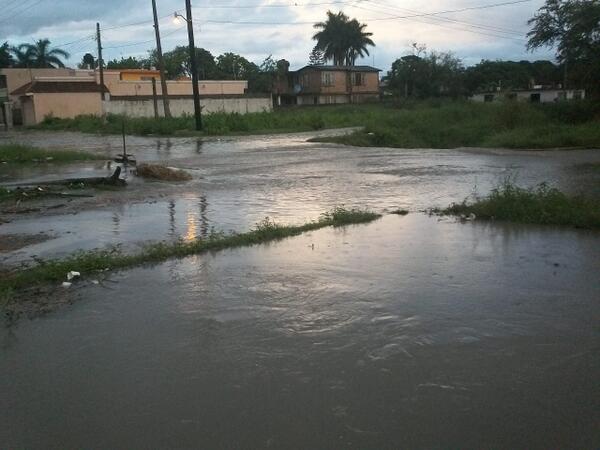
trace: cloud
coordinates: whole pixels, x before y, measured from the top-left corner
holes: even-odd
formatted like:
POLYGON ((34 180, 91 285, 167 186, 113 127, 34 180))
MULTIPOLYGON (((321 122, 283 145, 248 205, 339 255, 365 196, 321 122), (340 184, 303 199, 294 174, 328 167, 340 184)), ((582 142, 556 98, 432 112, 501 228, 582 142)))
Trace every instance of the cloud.
MULTIPOLYGON (((206 48, 216 55, 228 51, 238 53, 257 63, 269 55, 289 60, 294 68, 304 65, 314 44, 312 23, 324 19, 328 7, 336 11, 341 7, 345 13, 367 24, 377 45, 363 63, 373 63, 386 71, 395 59, 408 53, 411 42, 425 43, 430 50, 453 51, 469 65, 483 59, 544 59, 553 56, 549 51, 532 54, 525 51, 525 35, 528 29, 527 21, 545 0, 534 0, 514 5, 444 14, 439 16, 392 18, 434 11, 453 10, 481 5, 473 0, 446 0, 433 3, 423 0, 406 0, 400 7, 391 0, 361 0, 324 6, 321 0, 304 0, 282 8, 283 0, 225 0, 216 4, 204 0, 192 2, 197 46, 206 48)), ((96 22, 101 22, 105 60, 124 56, 142 56, 155 46, 150 0, 104 1, 60 0, 24 0, 0 13, 1 41, 7 40, 14 44, 47 38, 71 53, 70 64, 76 64, 86 52, 95 53, 96 44, 93 38, 96 22), (143 21, 137 25, 118 27, 143 21)), ((172 24, 171 14, 175 9, 183 12, 184 0, 157 0, 164 49, 168 50, 178 45, 187 45, 186 26, 172 24)))

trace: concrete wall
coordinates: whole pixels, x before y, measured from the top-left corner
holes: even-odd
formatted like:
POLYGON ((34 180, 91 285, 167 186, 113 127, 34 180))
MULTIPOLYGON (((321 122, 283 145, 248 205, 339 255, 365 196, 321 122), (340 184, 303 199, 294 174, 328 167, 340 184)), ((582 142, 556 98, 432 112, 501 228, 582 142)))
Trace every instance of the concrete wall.
POLYGON ((81 115, 102 115, 102 105, 100 93, 94 92, 89 93, 36 93, 22 98, 22 107, 23 121, 24 125, 32 125, 41 122, 46 116, 50 115, 60 118, 71 118, 81 115))
MULTIPOLYGON (((109 91, 111 96, 152 96, 152 82, 149 80, 139 80, 135 81, 127 80, 121 80, 120 72, 106 72, 104 75, 104 82, 109 91)), ((248 86, 248 82, 244 80, 202 80, 198 82, 200 95, 243 95, 248 86)), ((167 91, 170 96, 185 95, 192 95, 192 85, 191 81, 177 81, 169 80, 167 83, 167 91)), ((157 80, 156 85, 157 93, 162 96, 162 89, 160 81, 157 80)))
MULTIPOLYGON (((272 111, 272 100, 270 96, 264 97, 252 97, 240 96, 238 97, 207 97, 201 98, 200 103, 204 114, 219 112, 233 113, 233 112, 242 114, 268 111, 272 111)), ((109 101, 104 101, 104 109, 106 113, 117 114, 124 114, 131 117, 154 117, 154 110, 152 98, 136 99, 132 98, 122 99, 111 97, 109 101)), ((170 108, 173 116, 180 116, 186 114, 194 114, 193 98, 170 98, 170 108)), ((160 116, 164 115, 162 102, 159 98, 158 105, 158 111, 160 116)))
MULTIPOLYGON (((317 105, 332 104, 345 104, 350 103, 350 94, 333 94, 329 95, 317 94, 310 94, 306 95, 299 95, 297 98, 297 105, 312 105, 319 104, 317 105)), ((352 103, 358 103, 373 102, 379 100, 379 95, 376 93, 360 93, 352 95, 352 103)))

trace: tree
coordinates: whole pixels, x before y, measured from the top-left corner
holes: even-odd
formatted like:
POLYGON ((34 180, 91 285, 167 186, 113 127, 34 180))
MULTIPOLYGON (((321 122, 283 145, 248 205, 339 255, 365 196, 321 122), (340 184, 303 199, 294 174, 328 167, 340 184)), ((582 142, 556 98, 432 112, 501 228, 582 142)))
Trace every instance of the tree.
POLYGON ((221 76, 225 79, 248 79, 248 75, 259 70, 258 66, 257 66, 241 56, 230 52, 217 56, 216 64, 221 76))
POLYGON ((367 24, 360 24, 355 18, 349 22, 348 29, 348 47, 346 55, 346 65, 350 65, 354 66, 357 57, 369 56, 368 46, 376 46, 370 37, 373 34, 365 31, 367 24))
POLYGON ((595 87, 593 80, 598 78, 600 71, 600 2, 596 0, 546 0, 545 5, 527 22, 532 28, 527 35, 529 39, 527 47, 530 51, 542 47, 556 48, 557 59, 565 69, 565 84, 567 80, 567 68, 576 75, 575 77, 581 83, 588 83, 595 87))
POLYGON ((78 64, 78 68, 83 69, 95 69, 96 67, 96 60, 92 54, 90 53, 86 53, 82 58, 82 62, 78 64))
MULTIPOLYGON (((189 50, 187 46, 176 46, 173 50, 164 53, 163 56, 165 63, 165 69, 167 73, 167 77, 171 79, 175 79, 183 77, 191 77, 191 67, 189 55, 189 50)), ((196 48, 196 60, 199 80, 205 80, 216 79, 220 78, 214 56, 209 51, 202 48, 196 48)), ((157 66, 156 50, 152 50, 148 60, 148 66, 157 66)))
POLYGON ((309 55, 309 65, 314 65, 318 66, 326 64, 326 59, 323 51, 321 50, 316 46, 315 46, 309 55))
POLYGON ((369 55, 368 46, 374 46, 375 44, 371 39, 372 33, 365 32, 366 24, 361 24, 355 19, 351 20, 341 11, 336 14, 330 11, 327 11, 327 21, 314 24, 314 28, 321 30, 314 34, 313 39, 317 41, 316 48, 322 51, 326 60, 332 60, 334 65, 354 65, 357 57, 361 56, 369 55))
POLYGON ((8 42, 3 42, 5 43, 0 46, 0 68, 4 68, 11 67, 13 63, 13 60, 8 42))
POLYGON ((146 61, 142 59, 138 59, 135 57, 130 56, 126 58, 122 57, 120 60, 115 59, 111 60, 106 63, 106 69, 141 69, 146 67, 146 61))
POLYGON ((463 83, 463 77, 464 69, 461 60, 450 53, 432 52, 421 57, 414 54, 404 56, 396 60, 387 76, 388 86, 402 96, 409 97, 423 98, 444 96, 455 97, 461 96, 464 92, 463 83))
POLYGON ((62 68, 66 67, 60 58, 69 58, 69 53, 59 48, 50 48, 50 41, 47 39, 41 39, 32 44, 22 44, 12 49, 13 53, 17 58, 17 63, 20 67, 43 68, 62 68))

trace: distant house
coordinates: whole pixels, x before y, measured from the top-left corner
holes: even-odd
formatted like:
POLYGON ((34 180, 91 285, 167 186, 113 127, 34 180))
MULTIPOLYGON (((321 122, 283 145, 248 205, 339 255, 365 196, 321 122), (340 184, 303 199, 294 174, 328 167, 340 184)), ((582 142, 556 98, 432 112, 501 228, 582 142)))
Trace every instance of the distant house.
POLYGON ((285 77, 276 80, 274 87, 275 105, 295 104, 300 105, 311 105, 357 103, 379 100, 379 74, 381 70, 370 66, 356 66, 308 65, 296 71, 288 72, 285 77))
POLYGON ((470 97, 472 101, 481 102, 491 102, 503 100, 512 100, 527 101, 533 103, 549 103, 567 100, 576 100, 585 98, 585 90, 550 88, 545 88, 541 87, 532 89, 518 89, 507 91, 494 91, 478 93, 470 97))
POLYGON ((63 118, 70 118, 85 114, 102 115, 103 109, 101 94, 107 91, 106 87, 98 84, 95 80, 88 77, 51 77, 45 78, 39 77, 11 92, 10 95, 18 98, 21 106, 22 119, 23 125, 34 125, 39 123, 47 116, 63 118))

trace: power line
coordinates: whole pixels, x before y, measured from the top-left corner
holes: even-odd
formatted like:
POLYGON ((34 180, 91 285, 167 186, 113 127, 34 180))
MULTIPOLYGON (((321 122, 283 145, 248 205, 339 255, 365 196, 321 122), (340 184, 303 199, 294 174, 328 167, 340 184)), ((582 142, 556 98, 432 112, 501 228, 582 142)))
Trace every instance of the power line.
MULTIPOLYGON (((481 35, 505 39, 513 40, 521 42, 525 39, 512 36, 508 36, 504 34, 499 34, 502 32, 491 30, 487 30, 490 32, 481 31, 469 28, 461 27, 450 26, 431 20, 437 20, 440 18, 434 17, 428 17, 430 16, 423 17, 419 14, 414 14, 415 17, 404 19, 407 20, 412 20, 431 25, 437 26, 448 29, 455 30, 459 30, 481 35)), ((375 11, 366 7, 354 6, 357 8, 363 9, 369 11, 375 11)), ((381 18, 382 21, 388 18, 381 18)), ((374 21, 371 18, 370 21, 374 21)))
MULTIPOLYGON (((113 46, 103 46, 103 49, 111 49, 127 47, 139 45, 148 43, 153 42, 155 42, 155 39, 148 39, 150 40, 141 41, 133 43, 126 44, 113 46)), ((162 36, 164 37, 169 36, 180 30, 186 26, 184 25, 164 34, 162 36)))
MULTIPOLYGON (((476 28, 480 28, 486 30, 521 36, 524 34, 522 31, 478 23, 463 21, 455 19, 440 16, 438 17, 431 17, 436 20, 442 20, 448 22, 452 22, 467 25, 476 28)), ((365 1, 373 4, 387 9, 390 11, 398 12, 399 11, 411 13, 418 13, 417 11, 409 9, 396 7, 380 2, 373 0, 365 0, 365 1)))
MULTIPOLYGON (((13 19, 17 16, 20 15, 25 12, 44 1, 45 0, 38 0, 38 1, 13 14, 12 17, 5 18, 4 20, 0 21, 0 25, 2 23, 8 22, 6 21, 13 19)), ((22 6, 23 4, 19 5, 22 6)))

